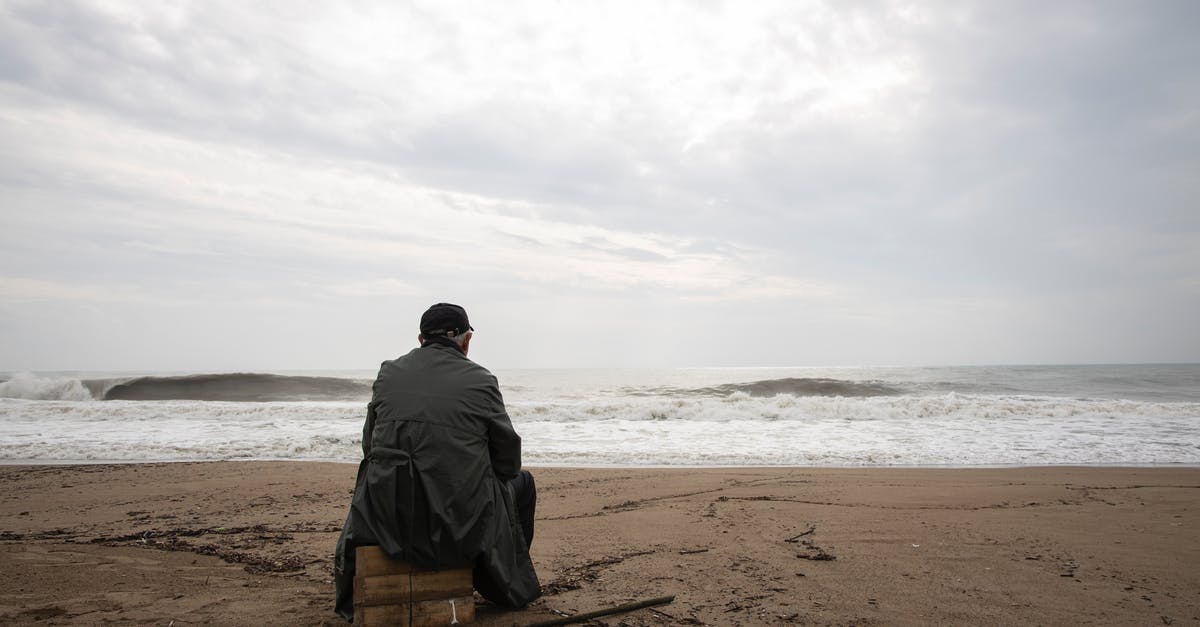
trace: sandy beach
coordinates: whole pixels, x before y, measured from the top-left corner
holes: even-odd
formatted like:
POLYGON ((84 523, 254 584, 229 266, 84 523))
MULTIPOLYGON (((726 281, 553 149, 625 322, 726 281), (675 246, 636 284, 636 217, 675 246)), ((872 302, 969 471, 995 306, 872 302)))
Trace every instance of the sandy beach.
MULTIPOLYGON (((1200 624, 1200 468, 1064 468, 978 469, 821 469, 807 468, 629 469, 533 468, 539 487, 539 511, 533 555, 546 595, 521 612, 505 611, 480 603, 478 625, 522 625, 663 595, 675 595, 674 603, 601 619, 598 624, 858 624, 1200 624)), ((355 465, 291 462, 154 463, 148 465, 0 466, 0 622, 7 624, 229 624, 344 625, 332 612, 331 557, 352 491, 355 465)))

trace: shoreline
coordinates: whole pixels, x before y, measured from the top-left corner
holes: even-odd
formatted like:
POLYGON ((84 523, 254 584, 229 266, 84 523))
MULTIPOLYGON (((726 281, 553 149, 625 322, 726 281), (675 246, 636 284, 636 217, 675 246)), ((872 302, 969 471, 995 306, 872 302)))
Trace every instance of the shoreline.
MULTIPOLYGON (((1200 468, 1175 466, 925 467, 530 467, 538 481, 539 503, 533 558, 546 594, 523 611, 511 612, 481 604, 477 625, 523 624, 669 594, 677 596, 670 605, 602 619, 603 624, 1002 624, 1135 624, 1200 621, 1200 468)), ((0 465, 0 621, 21 624, 126 623, 343 625, 332 612, 331 555, 354 488, 354 462, 206 461, 0 465)))
MULTIPOLYGON (((1141 463, 1079 463, 1045 464, 911 465, 806 465, 784 464, 698 465, 672 464, 668 465, 572 464, 523 464, 526 469, 568 470, 572 469, 587 470, 619 469, 624 470, 738 470, 742 469, 845 470, 871 469, 886 470, 960 470, 983 469, 1087 469, 1091 468, 1166 469, 1200 469, 1200 461, 1194 462, 1141 463)), ((268 463, 326 464, 357 465, 362 460, 271 458, 237 458, 233 459, 158 459, 136 460, 0 460, 0 467, 45 466, 88 466, 153 464, 268 463)))

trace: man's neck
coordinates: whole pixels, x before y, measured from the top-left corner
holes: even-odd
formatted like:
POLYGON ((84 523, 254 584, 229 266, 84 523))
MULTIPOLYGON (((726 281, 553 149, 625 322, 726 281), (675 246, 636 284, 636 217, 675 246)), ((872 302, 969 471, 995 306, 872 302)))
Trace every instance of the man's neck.
POLYGON ((452 347, 465 356, 465 351, 455 342, 451 339, 443 336, 432 336, 428 337, 425 337, 422 344, 422 347, 426 347, 434 344, 452 347))

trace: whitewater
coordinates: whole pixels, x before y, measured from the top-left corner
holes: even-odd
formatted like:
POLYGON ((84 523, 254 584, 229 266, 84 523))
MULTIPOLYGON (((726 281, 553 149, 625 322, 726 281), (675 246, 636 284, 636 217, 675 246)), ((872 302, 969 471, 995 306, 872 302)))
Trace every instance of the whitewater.
MULTIPOLYGON (((1200 365, 1124 365, 895 368, 759 368, 624 370, 496 370, 512 422, 522 436, 525 462, 531 465, 612 466, 988 466, 1015 465, 1200 465, 1200 365)), ((369 371, 225 373, 0 373, 0 463, 177 461, 266 459, 356 461, 361 458, 361 431, 373 373, 369 371)))

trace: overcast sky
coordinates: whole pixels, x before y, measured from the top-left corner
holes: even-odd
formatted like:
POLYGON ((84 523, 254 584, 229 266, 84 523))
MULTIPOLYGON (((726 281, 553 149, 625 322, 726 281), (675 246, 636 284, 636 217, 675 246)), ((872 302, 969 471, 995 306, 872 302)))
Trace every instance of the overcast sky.
POLYGON ((1200 361, 1200 2, 615 2, 452 3, 342 2, 0 2, 0 370, 229 370, 370 368, 412 347, 420 312, 442 299, 466 306, 477 330, 471 357, 490 367, 879 365, 1200 361))

